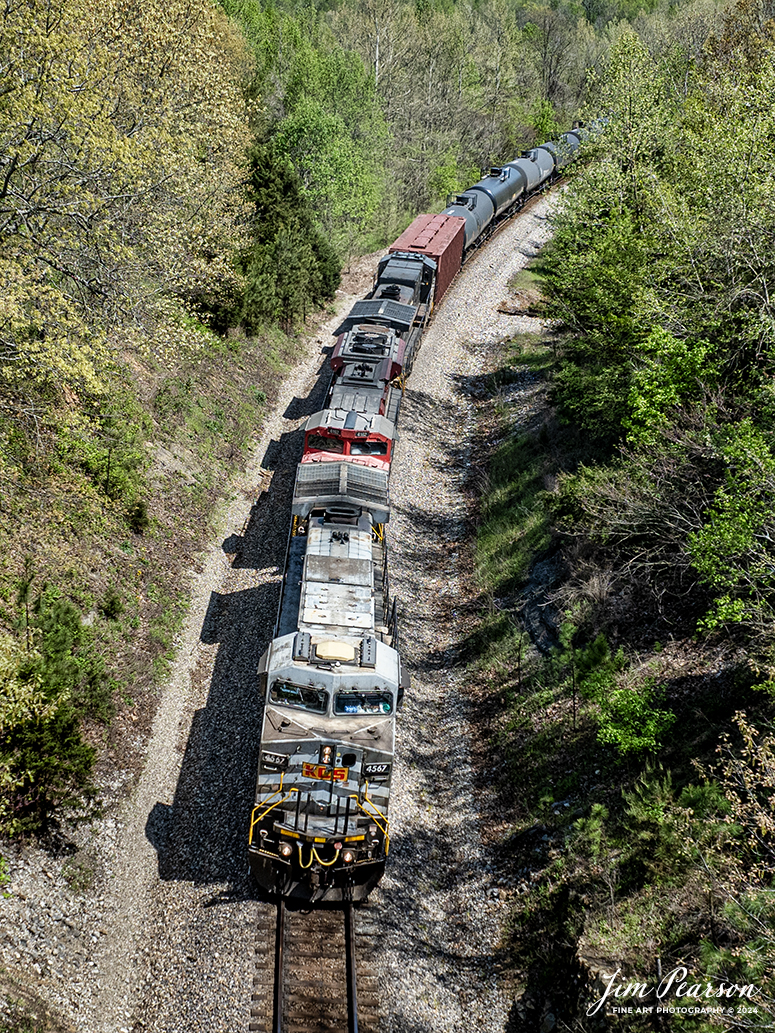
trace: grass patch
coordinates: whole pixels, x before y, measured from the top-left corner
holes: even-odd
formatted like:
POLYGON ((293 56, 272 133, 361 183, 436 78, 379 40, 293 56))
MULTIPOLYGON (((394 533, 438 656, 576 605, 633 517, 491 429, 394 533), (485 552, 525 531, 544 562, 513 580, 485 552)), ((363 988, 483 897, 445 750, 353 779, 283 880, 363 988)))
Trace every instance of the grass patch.
POLYGON ((97 862, 95 857, 88 851, 79 851, 62 866, 62 875, 70 890, 77 894, 86 894, 95 883, 97 862))
POLYGON ((150 584, 147 589, 147 596, 154 604, 156 612, 149 620, 149 639, 161 650, 154 659, 154 669, 157 679, 165 677, 175 657, 174 643, 181 628, 187 611, 188 599, 187 594, 180 591, 171 593, 157 584, 150 584))
POLYGON ((542 284, 540 278, 532 268, 529 266, 518 271, 508 282, 508 287, 511 292, 523 291, 532 289, 537 291, 541 290, 542 284))
POLYGON ((502 443, 495 451, 489 469, 489 489, 482 507, 482 521, 479 529, 477 550, 480 580, 490 592, 501 595, 513 592, 526 577, 534 554, 549 543, 550 529, 546 508, 543 502, 545 459, 543 451, 534 434, 526 432, 502 443))
POLYGON ((35 975, 29 972, 20 973, 0 968, 0 1033, 75 1033, 75 1028, 46 1003, 35 987, 35 975))
POLYGON ((483 472, 477 545, 477 573, 481 586, 494 597, 505 597, 517 590, 527 577, 534 558, 551 543, 552 517, 547 494, 560 469, 574 469, 585 455, 575 427, 558 422, 549 406, 525 425, 514 422, 514 411, 523 406, 523 393, 517 389, 525 383, 525 366, 533 374, 527 386, 539 384, 555 364, 552 346, 540 335, 522 334, 506 344, 503 364, 490 375, 487 382, 497 420, 495 435, 499 440, 490 453, 487 469, 483 472))

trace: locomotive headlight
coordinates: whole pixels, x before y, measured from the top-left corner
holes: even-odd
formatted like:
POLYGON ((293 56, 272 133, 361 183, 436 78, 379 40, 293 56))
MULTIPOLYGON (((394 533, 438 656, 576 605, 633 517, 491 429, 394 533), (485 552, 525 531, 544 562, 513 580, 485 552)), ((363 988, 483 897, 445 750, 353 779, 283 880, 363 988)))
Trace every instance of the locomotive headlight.
POLYGON ((354 851, 350 849, 346 849, 342 854, 342 861, 346 864, 350 864, 354 862, 356 856, 354 851))
POLYGON ((332 745, 322 746, 320 757, 320 763, 327 766, 331 766, 333 763, 333 755, 334 749, 332 745))
POLYGON ((290 858, 293 852, 293 848, 291 844, 286 842, 282 842, 279 847, 279 852, 282 857, 286 859, 290 858))

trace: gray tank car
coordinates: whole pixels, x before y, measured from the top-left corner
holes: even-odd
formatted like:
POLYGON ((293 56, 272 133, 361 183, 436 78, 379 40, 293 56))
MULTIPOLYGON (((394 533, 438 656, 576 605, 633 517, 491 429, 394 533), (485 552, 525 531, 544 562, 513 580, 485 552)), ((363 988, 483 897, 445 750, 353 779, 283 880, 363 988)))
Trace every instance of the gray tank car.
POLYGON ((576 157, 576 153, 581 145, 582 139, 581 130, 576 131, 573 130, 561 135, 558 141, 557 148, 558 163, 557 167, 561 168, 576 157))
POLYGON ((494 218, 498 218, 512 206, 524 192, 525 186, 522 178, 515 169, 506 165, 502 167, 494 167, 476 184, 469 189, 473 191, 479 191, 487 195, 493 204, 494 212, 494 218))
POLYGON ((536 163, 527 157, 522 157, 508 163, 508 167, 513 168, 523 179, 525 183, 525 195, 532 193, 541 184, 540 170, 536 163))
POLYGON ((530 159, 538 167, 539 173, 539 185, 543 185, 554 174, 556 167, 556 147, 550 142, 534 148, 526 153, 526 157, 530 159))
POLYGON ((461 194, 455 195, 441 214, 460 217, 465 220, 465 248, 468 249, 481 235, 494 218, 495 207, 491 198, 484 192, 471 189, 461 194))

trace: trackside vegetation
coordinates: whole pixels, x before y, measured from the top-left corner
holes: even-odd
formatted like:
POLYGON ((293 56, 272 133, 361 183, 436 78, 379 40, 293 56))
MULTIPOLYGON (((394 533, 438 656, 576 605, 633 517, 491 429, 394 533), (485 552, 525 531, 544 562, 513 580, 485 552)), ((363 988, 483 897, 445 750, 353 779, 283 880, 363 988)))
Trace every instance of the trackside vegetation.
MULTIPOLYGON (((741 0, 710 24, 697 51, 658 44, 645 23, 621 33, 599 75, 599 110, 606 120, 589 163, 576 169, 554 222, 555 234, 536 266, 553 331, 532 369, 546 371, 547 400, 539 418, 512 431, 509 407, 502 411, 478 519, 479 578, 488 615, 472 648, 483 691, 493 700, 499 785, 514 818, 500 858, 514 888, 507 950, 521 996, 517 1029, 537 1029, 549 1014, 570 1029, 731 1029, 729 1015, 701 1008, 715 999, 616 999, 634 1013, 589 1012, 612 976, 657 987, 663 976, 683 965, 697 997, 711 987, 756 986, 754 1009, 734 1008, 734 1029, 766 1029, 773 1024, 775 921, 773 894, 775 773, 772 509, 775 432, 773 403, 772 266, 774 133, 770 100, 775 66, 775 25, 757 5, 741 0), (663 1016, 637 1005, 699 1005, 663 1016)), ((501 378, 517 380, 525 354, 506 353, 501 378)))

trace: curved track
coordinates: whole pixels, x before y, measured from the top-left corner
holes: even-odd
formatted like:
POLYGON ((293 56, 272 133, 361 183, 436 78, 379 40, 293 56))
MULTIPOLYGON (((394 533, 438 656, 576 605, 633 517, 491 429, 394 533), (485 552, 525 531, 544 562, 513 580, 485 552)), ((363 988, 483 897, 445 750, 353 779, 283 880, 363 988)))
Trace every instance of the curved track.
MULTIPOLYGON (((246 473, 232 484, 233 505, 221 515, 222 532, 202 561, 171 681, 165 688, 141 780, 119 815, 109 815, 93 833, 109 875, 81 909, 66 950, 60 948, 44 987, 80 1033, 244 1033, 252 1020, 271 1030, 276 909, 257 900, 245 867, 245 834, 255 787, 256 663, 270 633, 276 610, 300 423, 320 407, 321 345, 329 346, 331 333, 371 281, 371 270, 339 300, 340 312, 307 343, 306 355, 285 383, 246 473), (267 979, 269 1007, 248 1019, 252 991, 255 1012, 267 979), (272 471, 271 490, 256 504, 256 487, 266 481, 272 471)), ((400 546, 391 556, 391 583, 396 595, 411 602, 413 619, 402 627, 402 646, 413 669, 413 684, 402 717, 391 857, 386 877, 368 905, 355 911, 360 1030, 466 1033, 507 1029, 510 1001, 494 977, 502 902, 490 895, 496 883, 479 825, 488 798, 475 786, 467 727, 470 710, 460 672, 452 668, 461 627, 461 580, 469 563, 463 549, 465 504, 471 433, 467 387, 477 388, 482 344, 535 327, 535 321, 498 312, 509 279, 550 234, 545 218, 552 204, 546 196, 535 199, 464 267, 427 331, 407 389, 400 447, 391 477, 402 506, 393 514, 400 546)), ((44 900, 71 925, 72 897, 48 877, 44 900)), ((340 998, 346 989, 343 959, 335 987, 340 998)), ((14 943, 2 957, 12 964, 14 943)), ((306 915, 290 915, 297 928, 306 915)))

